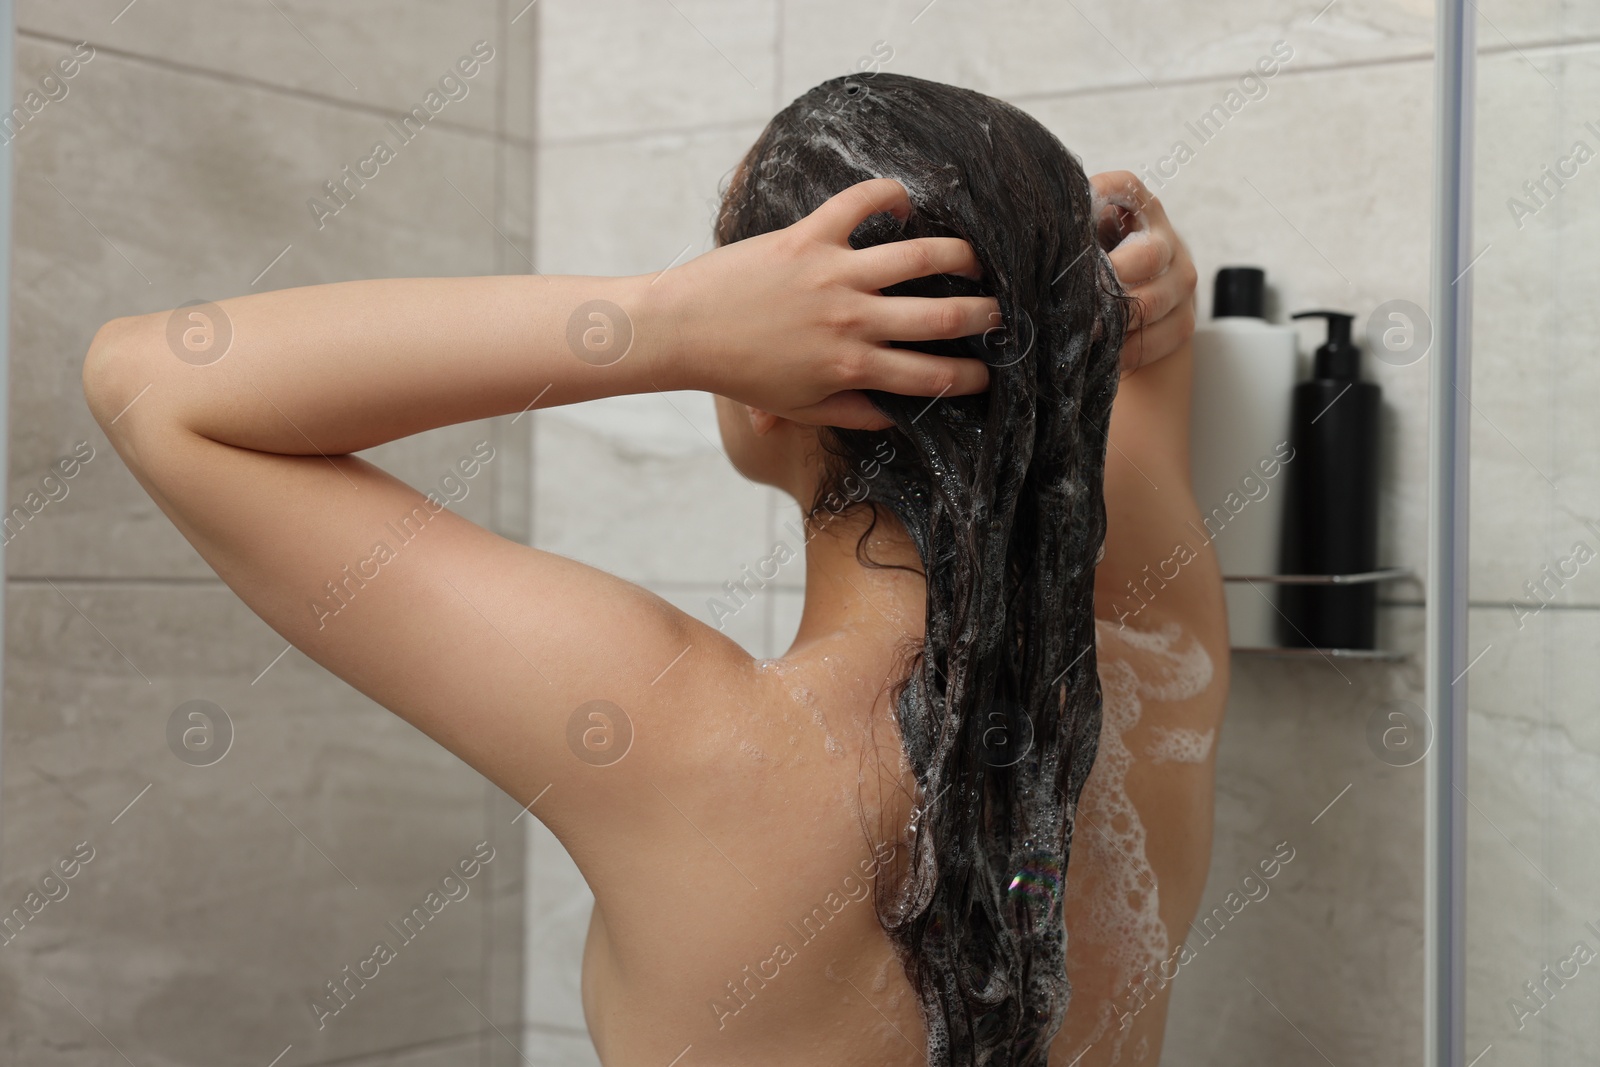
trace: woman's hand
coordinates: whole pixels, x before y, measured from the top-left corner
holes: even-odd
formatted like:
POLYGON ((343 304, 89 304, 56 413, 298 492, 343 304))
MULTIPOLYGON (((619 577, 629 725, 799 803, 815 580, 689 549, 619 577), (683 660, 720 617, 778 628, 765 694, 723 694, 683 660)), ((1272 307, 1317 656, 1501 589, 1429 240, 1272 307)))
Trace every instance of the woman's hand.
POLYGON ((895 179, 879 178, 844 189, 801 220, 785 228, 714 249, 643 286, 646 310, 669 336, 664 377, 800 422, 863 429, 891 427, 861 390, 869 389, 926 397, 979 393, 988 387, 989 371, 982 359, 944 357, 889 346, 888 342, 953 338, 981 334, 998 324, 998 305, 994 297, 884 297, 878 290, 907 280, 941 273, 977 278, 980 269, 969 243, 955 238, 918 238, 854 250, 847 238, 863 220, 884 211, 904 220, 911 211, 906 189, 895 179))
POLYGON ((1123 374, 1171 355, 1189 342, 1195 327, 1194 296, 1198 274, 1188 250, 1172 227, 1160 202, 1132 172, 1117 171, 1094 175, 1090 180, 1096 194, 1097 224, 1100 239, 1124 288, 1140 302, 1140 311, 1120 353, 1123 374))

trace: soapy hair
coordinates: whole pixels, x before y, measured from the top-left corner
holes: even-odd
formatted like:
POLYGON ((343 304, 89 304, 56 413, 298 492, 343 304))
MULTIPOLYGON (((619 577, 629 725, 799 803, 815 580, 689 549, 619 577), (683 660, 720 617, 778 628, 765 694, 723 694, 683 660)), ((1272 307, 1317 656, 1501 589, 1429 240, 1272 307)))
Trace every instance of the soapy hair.
POLYGON ((991 383, 985 394, 934 399, 868 392, 894 427, 881 431, 823 428, 824 473, 818 496, 850 497, 876 521, 887 508, 913 538, 926 578, 926 640, 906 650, 907 676, 892 689, 901 741, 920 793, 895 878, 879 875, 874 906, 921 1003, 930 1065, 1044 1066, 1068 1005, 1062 896, 1077 802, 1096 753, 1102 714, 1093 617, 1093 574, 1105 529, 1103 472, 1120 351, 1132 306, 1097 239, 1092 188, 1079 161, 1041 124, 1013 106, 975 91, 884 72, 826 80, 772 118, 729 181, 715 222, 721 245, 791 225, 852 183, 889 176, 905 185, 914 210, 903 224, 884 212, 868 218, 850 238, 854 248, 930 235, 967 239, 983 267, 981 282, 940 274, 888 287, 885 295, 993 295, 1004 325, 982 336, 902 345, 934 354, 985 358, 991 383))

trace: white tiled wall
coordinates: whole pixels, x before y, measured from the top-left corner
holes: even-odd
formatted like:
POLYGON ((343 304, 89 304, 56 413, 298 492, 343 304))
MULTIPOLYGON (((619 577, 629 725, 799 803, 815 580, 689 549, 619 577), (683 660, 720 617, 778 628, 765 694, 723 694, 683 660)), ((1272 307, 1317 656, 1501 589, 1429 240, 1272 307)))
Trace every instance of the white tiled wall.
MULTIPOLYGON (((1150 166, 1277 41, 1294 50, 1280 73, 1157 191, 1201 267, 1203 314, 1215 268, 1242 261, 1267 267, 1274 314, 1320 306, 1364 315, 1388 299, 1428 304, 1433 9, 1430 0, 1166 2, 731 0, 541 0, 536 216, 537 267, 545 272, 645 272, 708 248, 717 188, 773 111, 810 86, 892 48, 886 69, 954 82, 1010 99, 1046 123, 1093 171, 1150 166)), ((1483 0, 1477 245, 1475 358, 1472 652, 1489 649, 1472 670, 1470 1054, 1493 1043, 1492 1064, 1566 1063, 1600 1039, 1600 978, 1587 973, 1519 1032, 1504 1002, 1598 917, 1593 842, 1600 782, 1591 694, 1600 628, 1600 560, 1582 569, 1553 606, 1517 630, 1507 599, 1581 537, 1600 550, 1576 517, 1600 519, 1596 365, 1600 160, 1589 164, 1555 203, 1517 230, 1502 200, 1562 154, 1600 114, 1600 8, 1573 0, 1483 0)), ((1219 745, 1217 831, 1209 901, 1283 839, 1299 857, 1272 898, 1185 969, 1172 1001, 1168 1063, 1415 1063, 1421 1051, 1422 767, 1393 768, 1374 756, 1367 724, 1388 700, 1420 702, 1420 586, 1390 586, 1379 621, 1383 642, 1414 654, 1401 666, 1235 660, 1228 723, 1219 745)), ((643 582, 692 613, 768 545, 794 505, 740 480, 721 454, 708 398, 676 393, 538 413, 534 507, 537 542, 643 582)), ((584 1048, 576 981, 588 896, 555 839, 535 828, 530 843, 528 1022, 537 1034, 584 1048)), ((1425 431, 1428 361, 1396 368, 1367 357, 1366 375, 1384 388, 1381 561, 1421 568, 1427 520, 1425 431)), ((753 652, 780 655, 797 624, 804 574, 796 566, 728 629, 753 652)))
MULTIPOLYGON (((1468 943, 1470 1052, 1492 1044, 1495 1062, 1514 1065, 1588 1062, 1600 1038, 1600 976, 1594 963, 1559 976, 1579 941, 1600 954, 1600 898, 1600 861, 1595 846, 1600 819, 1600 750, 1595 701, 1600 635, 1600 427, 1594 417, 1600 379, 1593 357, 1600 334, 1600 163, 1592 158, 1537 202, 1521 188, 1583 144, 1600 153, 1600 47, 1578 19, 1593 19, 1593 7, 1573 5, 1550 31, 1567 43, 1542 49, 1501 50, 1480 65, 1475 288, 1472 530, 1473 598, 1469 654, 1483 657, 1471 669, 1468 943), (1553 574, 1544 608, 1523 587, 1548 566, 1553 574), (1558 974, 1537 1000, 1528 996, 1523 982, 1545 983, 1545 966, 1558 974), (1513 196, 1536 213, 1514 212, 1513 196)), ((1502 43, 1491 31, 1479 28, 1484 45, 1502 43)))

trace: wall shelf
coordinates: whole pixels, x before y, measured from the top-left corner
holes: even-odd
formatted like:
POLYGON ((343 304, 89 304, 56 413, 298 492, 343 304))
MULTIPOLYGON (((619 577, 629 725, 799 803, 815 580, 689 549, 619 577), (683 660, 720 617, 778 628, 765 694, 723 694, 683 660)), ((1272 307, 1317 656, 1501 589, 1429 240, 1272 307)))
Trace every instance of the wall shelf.
MULTIPOLYGON (((1230 582, 1311 585, 1346 585, 1418 579, 1413 568, 1402 566, 1349 574, 1319 575, 1223 575, 1223 581, 1230 582)), ((1282 647, 1232 646, 1232 652, 1253 657, 1287 659, 1338 659, 1397 663, 1409 660, 1412 653, 1394 650, 1282 647)))

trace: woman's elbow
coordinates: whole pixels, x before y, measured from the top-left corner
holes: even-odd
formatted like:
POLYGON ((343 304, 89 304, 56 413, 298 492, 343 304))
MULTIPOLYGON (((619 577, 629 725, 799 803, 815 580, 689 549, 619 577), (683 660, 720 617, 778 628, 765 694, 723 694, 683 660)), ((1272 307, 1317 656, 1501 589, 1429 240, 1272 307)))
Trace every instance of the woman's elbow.
POLYGON ((82 367, 82 386, 85 399, 92 414, 103 428, 113 421, 134 397, 128 391, 131 367, 141 359, 141 350, 147 346, 148 325, 144 321, 148 316, 113 318, 98 329, 88 348, 82 367))

